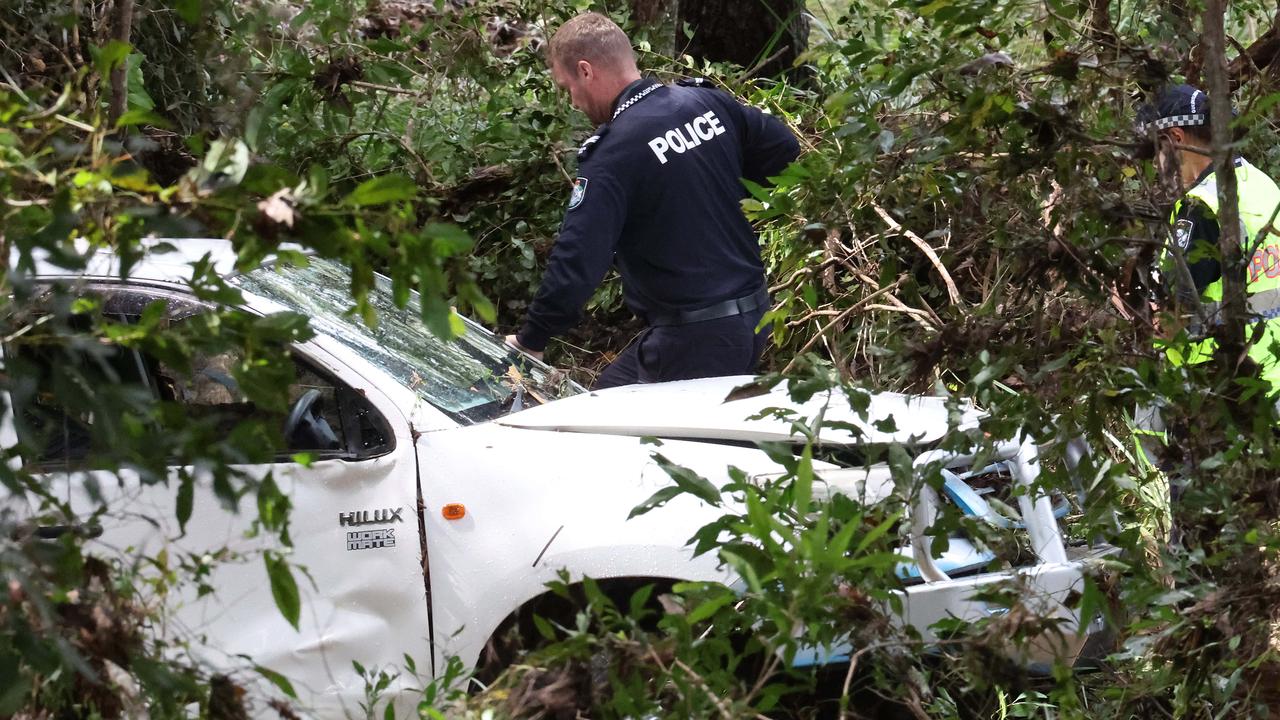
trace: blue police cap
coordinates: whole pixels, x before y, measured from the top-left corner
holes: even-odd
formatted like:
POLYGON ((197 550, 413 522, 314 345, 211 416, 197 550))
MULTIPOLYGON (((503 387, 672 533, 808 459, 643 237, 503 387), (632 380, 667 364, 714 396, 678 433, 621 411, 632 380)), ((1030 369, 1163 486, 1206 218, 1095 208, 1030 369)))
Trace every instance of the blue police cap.
POLYGON ((1137 115, 1139 130, 1145 133, 1151 130, 1161 130, 1174 127, 1208 126, 1209 122, 1208 95, 1201 90, 1185 83, 1165 87, 1156 95, 1154 102, 1146 104, 1139 108, 1137 115))

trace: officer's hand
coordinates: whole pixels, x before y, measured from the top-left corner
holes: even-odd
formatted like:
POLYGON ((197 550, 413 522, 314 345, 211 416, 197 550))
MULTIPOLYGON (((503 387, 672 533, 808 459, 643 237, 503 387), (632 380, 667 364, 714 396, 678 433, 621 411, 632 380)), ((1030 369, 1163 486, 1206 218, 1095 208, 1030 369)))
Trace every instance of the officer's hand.
POLYGON ((543 360, 544 351, 535 351, 527 348, 520 344, 516 335, 512 334, 505 337, 506 344, 540 361, 543 360))

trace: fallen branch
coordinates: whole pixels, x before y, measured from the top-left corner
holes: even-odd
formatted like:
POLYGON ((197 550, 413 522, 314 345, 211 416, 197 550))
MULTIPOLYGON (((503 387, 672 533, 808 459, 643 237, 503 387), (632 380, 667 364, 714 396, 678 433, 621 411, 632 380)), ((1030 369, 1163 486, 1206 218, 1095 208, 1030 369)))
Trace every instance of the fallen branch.
POLYGON ((352 86, 364 89, 374 90, 387 93, 416 97, 423 97, 427 94, 423 91, 372 83, 358 80, 347 83, 352 86))
POLYGON ((931 319, 929 313, 923 310, 905 305, 899 301, 899 302, 892 305, 874 304, 866 306, 866 309, 874 309, 887 311, 902 312, 916 317, 922 321, 929 330, 935 329, 931 324, 931 319))
POLYGON ((924 253, 940 274, 946 287, 951 301, 953 305, 960 305, 961 298, 956 285, 949 273, 932 247, 916 234, 910 230, 905 228, 888 214, 883 208, 876 204, 872 204, 873 208, 885 223, 893 230, 901 233, 907 237, 924 253))
MULTIPOLYGON (((673 665, 678 667, 688 675, 695 683, 699 684, 712 704, 726 720, 732 720, 733 714, 723 698, 718 696, 702 676, 677 658, 673 658, 673 665)), ((650 646, 649 653, 651 658, 665 674, 670 672, 661 661, 654 650, 650 646)))
POLYGON ((96 128, 91 125, 73 119, 61 114, 54 115, 54 119, 84 132, 91 133, 96 132, 96 128))
POLYGON ((796 282, 801 278, 807 276, 811 276, 837 264, 845 261, 849 258, 829 257, 817 266, 804 266, 796 270, 785 280, 769 288, 771 294, 788 287, 796 282))
POLYGON ((1277 13, 1270 28, 1229 62, 1227 68, 1231 89, 1235 90, 1257 73, 1269 67, 1280 53, 1280 13, 1277 13))
POLYGON ((893 283, 878 289, 848 308, 842 311, 836 310, 813 310, 802 318, 788 322, 787 327, 796 327, 818 317, 836 317, 835 323, 845 318, 852 312, 859 308, 859 305, 897 288, 901 282, 901 278, 893 283))
MULTIPOLYGON (((877 305, 868 307, 868 309, 880 309, 903 312, 909 314, 926 332, 935 330, 942 325, 941 320, 930 312, 911 307, 907 305, 891 293, 886 295, 886 299, 893 305, 889 307, 877 305)), ((877 282, 863 273, 857 272, 858 278, 869 285, 876 286, 877 282)))
POLYGON ((869 304, 873 300, 891 291, 899 284, 900 280, 892 284, 878 289, 852 305, 837 316, 810 339, 796 354, 783 371, 784 375, 788 373, 799 358, 809 351, 819 340, 823 338, 830 329, 852 314, 865 308, 888 307, 869 304))
POLYGON ((556 166, 564 178, 571 186, 575 183, 574 176, 569 173, 559 158, 557 150, 553 147, 551 149, 550 156, 556 166))

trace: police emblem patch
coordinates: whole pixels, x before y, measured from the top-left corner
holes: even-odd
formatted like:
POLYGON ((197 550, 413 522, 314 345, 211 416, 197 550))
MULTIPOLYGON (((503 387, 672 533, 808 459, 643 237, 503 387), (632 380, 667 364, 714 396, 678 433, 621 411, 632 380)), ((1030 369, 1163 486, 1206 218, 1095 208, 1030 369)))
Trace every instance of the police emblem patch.
POLYGON ((1179 248, 1184 251, 1188 249, 1191 238, 1193 227, 1193 221, 1186 219, 1181 219, 1176 222, 1174 229, 1174 240, 1179 248))
POLYGON ((581 205, 584 199, 588 183, 588 179, 584 177, 577 177, 574 182, 571 196, 568 207, 571 210, 581 205))

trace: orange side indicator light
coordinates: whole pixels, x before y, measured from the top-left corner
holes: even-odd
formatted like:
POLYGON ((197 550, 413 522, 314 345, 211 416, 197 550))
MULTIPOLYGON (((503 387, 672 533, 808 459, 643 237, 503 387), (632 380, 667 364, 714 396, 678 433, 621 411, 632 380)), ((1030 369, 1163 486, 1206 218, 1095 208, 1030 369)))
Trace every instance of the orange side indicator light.
POLYGON ((443 506, 442 511, 442 516, 447 520, 459 520, 465 517, 466 513, 466 509, 464 505, 459 503, 451 503, 443 506))

